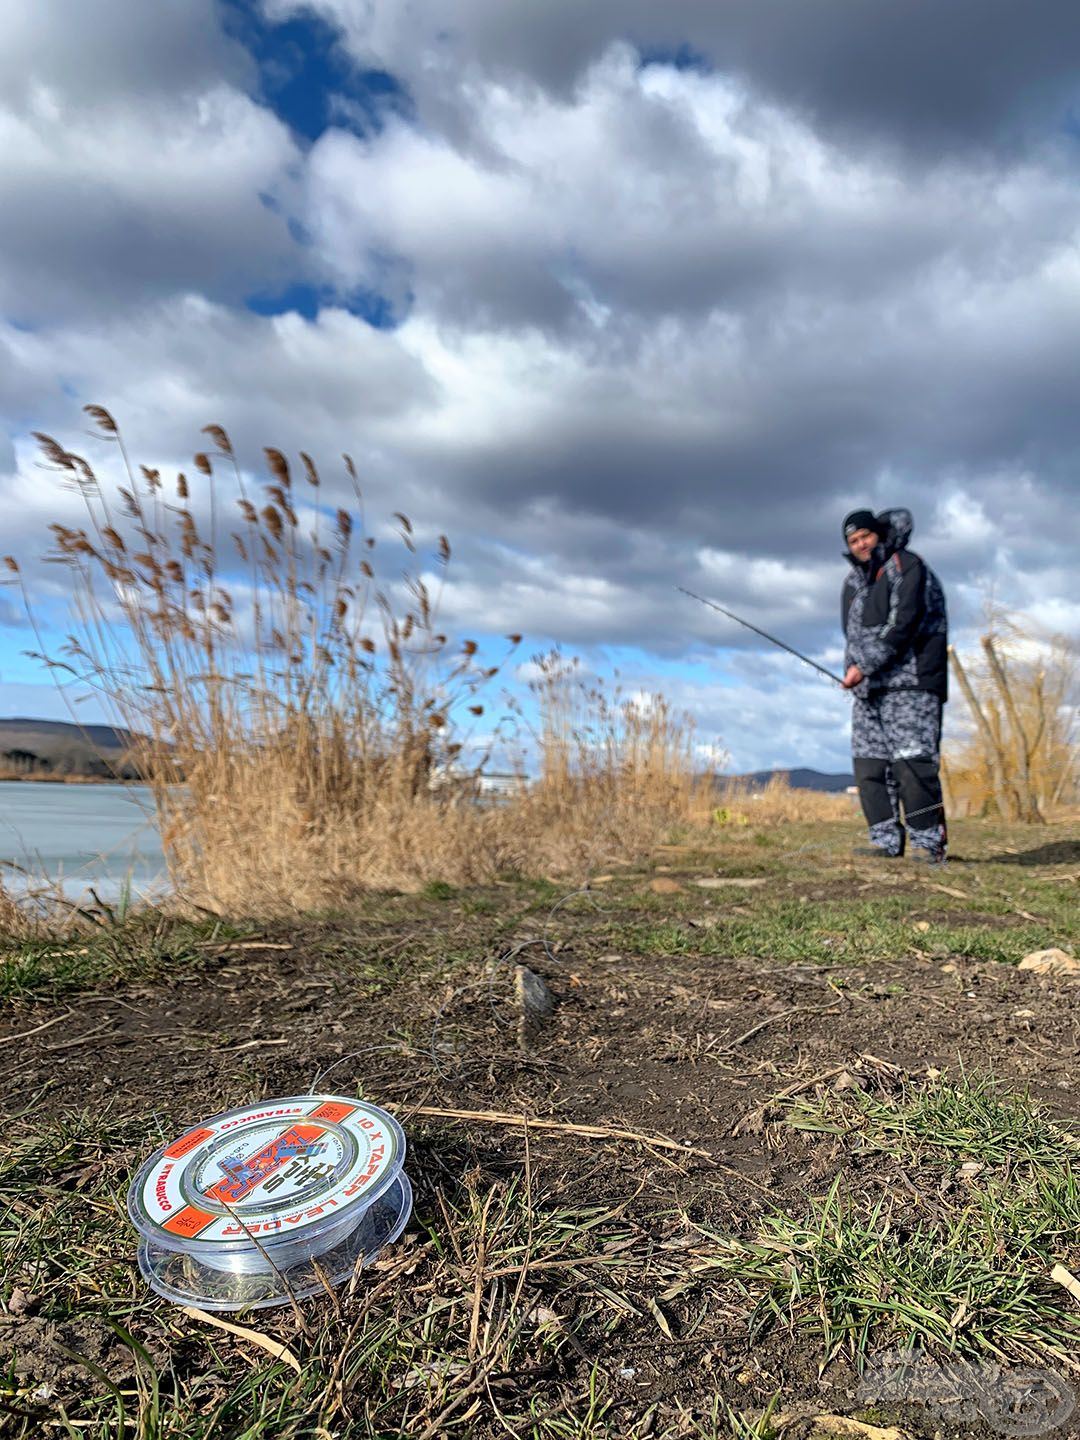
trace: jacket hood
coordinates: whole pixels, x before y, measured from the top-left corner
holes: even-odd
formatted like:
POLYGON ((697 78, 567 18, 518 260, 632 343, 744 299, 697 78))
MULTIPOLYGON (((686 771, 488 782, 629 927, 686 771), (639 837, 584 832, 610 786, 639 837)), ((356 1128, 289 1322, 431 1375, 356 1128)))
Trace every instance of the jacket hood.
POLYGON ((883 545, 888 556, 906 548, 913 532, 913 518, 911 512, 904 507, 882 511, 877 518, 882 526, 883 545))

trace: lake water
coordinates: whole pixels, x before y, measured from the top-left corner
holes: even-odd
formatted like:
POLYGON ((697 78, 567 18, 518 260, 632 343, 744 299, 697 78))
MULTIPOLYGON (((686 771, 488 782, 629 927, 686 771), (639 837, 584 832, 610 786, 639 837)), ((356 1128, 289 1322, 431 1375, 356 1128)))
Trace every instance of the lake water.
MULTIPOLYGON (((65 895, 75 900, 92 885, 104 900, 115 899, 129 879, 134 897, 161 893, 167 886, 164 860, 149 792, 142 786, 98 784, 73 785, 42 783, 0 782, 0 862, 12 862, 29 870, 34 878, 44 875, 62 884, 65 895)), ((9 887, 16 891, 26 880, 5 865, 0 873, 9 887)))

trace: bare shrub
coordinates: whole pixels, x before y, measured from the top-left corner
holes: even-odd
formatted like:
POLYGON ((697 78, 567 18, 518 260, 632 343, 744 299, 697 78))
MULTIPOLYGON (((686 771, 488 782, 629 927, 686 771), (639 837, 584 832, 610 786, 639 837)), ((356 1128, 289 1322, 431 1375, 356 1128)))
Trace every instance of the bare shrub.
POLYGON ((943 767, 947 802, 954 813, 981 815, 995 813, 1009 819, 1038 823, 1080 800, 1077 721, 1080 673, 1076 643, 1063 636, 1046 636, 1020 616, 992 612, 977 655, 964 658, 950 650, 951 665, 972 721, 971 731, 960 744, 949 747, 943 767))

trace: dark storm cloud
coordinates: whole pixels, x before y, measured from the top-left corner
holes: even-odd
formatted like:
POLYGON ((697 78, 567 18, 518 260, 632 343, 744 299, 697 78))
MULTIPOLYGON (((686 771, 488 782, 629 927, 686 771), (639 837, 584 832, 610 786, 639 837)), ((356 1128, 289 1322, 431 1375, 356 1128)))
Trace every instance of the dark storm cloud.
MULTIPOLYGON (((692 3, 629 6, 613 2, 605 5, 545 5, 536 26, 541 32, 532 64, 519 51, 513 62, 554 84, 573 83, 568 58, 583 55, 574 31, 593 25, 592 45, 620 28, 640 46, 665 45, 673 50, 688 40, 716 68, 742 74, 755 86, 810 114, 819 123, 850 133, 866 133, 934 155, 957 146, 1016 145, 1063 123, 1069 105, 1079 96, 1080 10, 1068 0, 1038 0, 1021 6, 1010 0, 884 0, 863 6, 844 0, 721 1, 706 7, 692 3)), ((495 55, 512 44, 504 21, 495 55)))

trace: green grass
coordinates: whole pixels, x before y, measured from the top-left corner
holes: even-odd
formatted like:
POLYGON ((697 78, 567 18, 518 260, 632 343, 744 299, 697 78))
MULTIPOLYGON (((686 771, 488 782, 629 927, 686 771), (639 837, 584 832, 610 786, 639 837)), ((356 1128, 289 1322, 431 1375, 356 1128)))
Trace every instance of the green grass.
MULTIPOLYGON (((837 1179, 826 1196, 797 1221, 781 1214, 767 1217, 757 1240, 718 1240, 718 1252, 709 1264, 735 1281, 755 1303, 750 1338, 758 1339, 775 1324, 810 1330, 820 1337, 823 1367, 842 1352, 861 1365, 874 1350, 891 1343, 978 1357, 1066 1359, 1080 1342, 1080 1316, 1058 1300, 1045 1276, 1051 1257, 1040 1244, 1020 1262, 1000 1245, 1002 1230, 990 1205, 969 1206, 915 1223, 899 1220, 887 1199, 879 1198, 869 1209, 837 1179)), ((1011 1196, 1013 1206, 1037 1203, 1037 1196, 1011 1196)))
POLYGON ((219 920, 191 922, 141 914, 114 927, 73 934, 61 941, 42 939, 15 944, 0 955, 0 1001, 55 999, 107 985, 157 980, 180 969, 195 970, 207 963, 217 943, 224 945, 244 932, 219 920))
POLYGON ((642 954, 759 959, 796 963, 849 964, 900 958, 911 954, 914 948, 930 950, 942 957, 954 954, 1004 961, 1016 961, 1033 946, 1026 940, 1016 940, 1014 932, 1003 941, 996 932, 975 936, 942 928, 919 937, 916 944, 910 924, 892 923, 871 912, 835 905, 802 908, 794 902, 762 906, 746 917, 721 915, 705 929, 672 922, 653 924, 637 922, 615 926, 605 933, 611 948, 642 954))
POLYGON ((1027 1095, 1009 1095, 991 1077, 962 1075, 956 1082, 941 1078, 923 1086, 908 1086, 898 1098, 877 1096, 858 1091, 790 1103, 784 1117, 796 1129, 844 1136, 850 1144, 857 1136, 862 1144, 913 1162, 954 1157, 997 1165, 1060 1167, 1080 1158, 1080 1143, 1071 1143, 1063 1130, 1027 1095))
POLYGON ((787 1106, 786 1122, 798 1130, 841 1137, 847 1152, 875 1150, 899 1163, 908 1182, 903 1186, 886 1170, 880 1177, 876 1199, 839 1174, 823 1199, 813 1202, 801 1219, 771 1213, 753 1241, 716 1237, 720 1252, 707 1262, 735 1281, 756 1306, 751 1332, 759 1334, 776 1323, 819 1333, 824 1364, 844 1352, 861 1364, 873 1350, 889 1343, 984 1357, 1064 1359, 1080 1342, 1080 1313, 1046 1279, 1050 1266, 1075 1249, 1080 1231, 1080 1185, 1073 1168, 1080 1146, 1027 1097, 1006 1094, 991 1078, 962 1076, 956 1084, 941 1078, 924 1087, 907 1087, 896 1100, 852 1091, 787 1106), (984 1168, 944 1189, 962 1161, 980 1162, 984 1168))
POLYGON ((457 898, 460 893, 458 888, 443 881, 435 879, 425 884, 421 893, 424 899, 431 900, 445 901, 457 898))
POLYGON ((154 981, 216 963, 217 948, 247 939, 295 939, 294 949, 319 957, 329 975, 361 980, 375 994, 419 973, 448 971, 485 960, 528 918, 538 933, 552 906, 547 885, 527 886, 467 895, 447 887, 432 887, 422 896, 372 895, 347 911, 305 916, 286 937, 280 922, 264 928, 209 918, 195 922, 151 913, 137 913, 120 924, 77 932, 62 939, 45 938, 0 944, 0 1003, 61 999, 108 986, 154 981), (447 903, 453 900, 462 919, 472 922, 455 943, 447 945, 447 903))
MULTIPOLYGON (((1011 964, 1047 944, 1047 927, 1033 922, 1003 927, 981 920, 968 924, 932 919, 934 911, 956 911, 958 902, 939 895, 886 895, 869 900, 860 898, 817 900, 795 896, 773 897, 766 888, 736 893, 720 908, 705 909, 700 901, 693 907, 685 897, 652 896, 638 908, 678 913, 680 918, 656 922, 637 917, 608 926, 604 936, 612 947, 640 954, 770 959, 796 963, 847 964, 902 959, 917 950, 936 959, 954 956, 1011 964), (915 914, 927 917, 929 929, 916 930, 915 914), (690 919, 707 919, 707 926, 687 924, 690 919), (734 904, 747 913, 731 913, 734 904)), ((983 902, 981 896, 971 909, 988 914, 1010 914, 1008 901, 983 902)))

